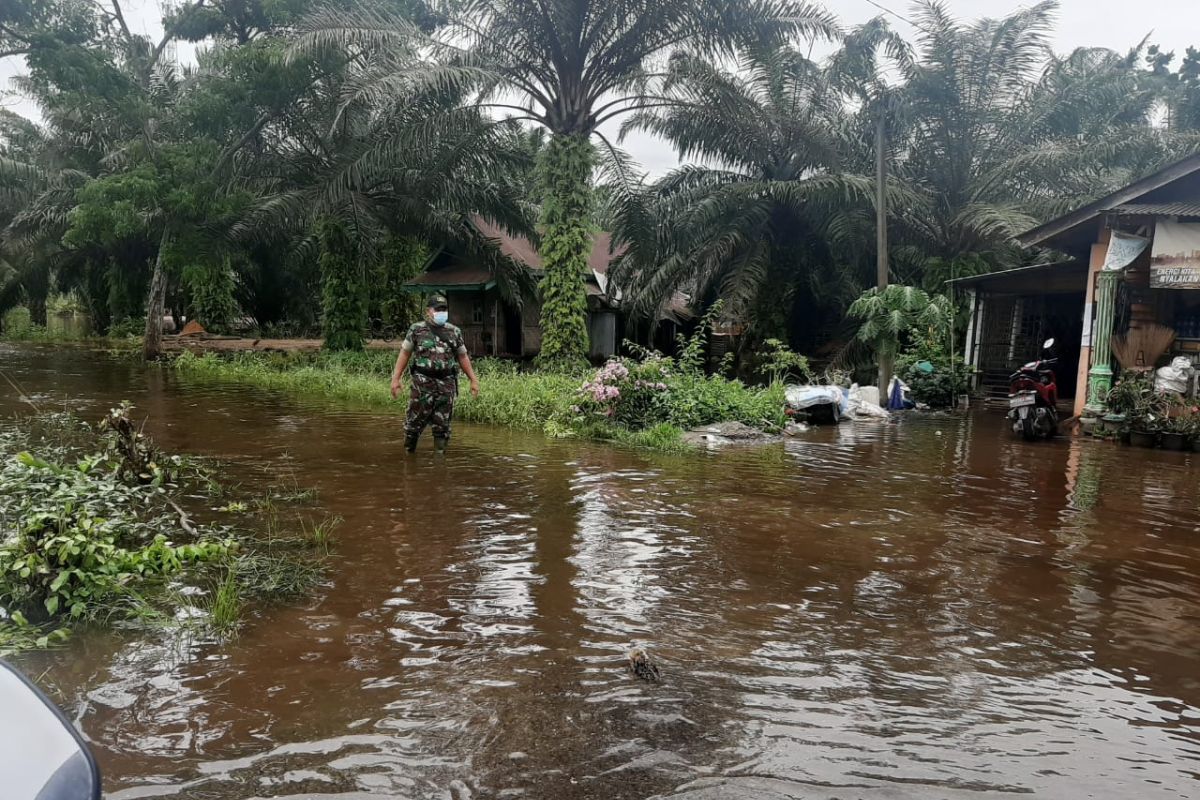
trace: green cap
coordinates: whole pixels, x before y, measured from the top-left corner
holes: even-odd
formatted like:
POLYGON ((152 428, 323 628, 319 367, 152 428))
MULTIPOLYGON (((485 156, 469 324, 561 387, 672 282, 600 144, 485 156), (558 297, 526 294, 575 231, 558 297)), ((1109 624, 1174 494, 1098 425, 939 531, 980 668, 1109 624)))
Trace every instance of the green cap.
POLYGON ((429 296, 427 306, 430 308, 434 308, 440 306, 444 306, 448 308, 449 305, 447 297, 443 294, 439 293, 435 293, 429 296))

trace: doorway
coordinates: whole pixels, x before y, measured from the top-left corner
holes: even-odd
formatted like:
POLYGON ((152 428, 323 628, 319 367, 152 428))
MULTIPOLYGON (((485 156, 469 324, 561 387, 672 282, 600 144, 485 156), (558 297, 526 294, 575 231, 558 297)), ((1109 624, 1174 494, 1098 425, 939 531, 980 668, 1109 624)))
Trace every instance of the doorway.
POLYGON ((504 344, 503 351, 505 355, 523 356, 523 328, 520 310, 513 307, 507 303, 502 304, 504 323, 504 344))

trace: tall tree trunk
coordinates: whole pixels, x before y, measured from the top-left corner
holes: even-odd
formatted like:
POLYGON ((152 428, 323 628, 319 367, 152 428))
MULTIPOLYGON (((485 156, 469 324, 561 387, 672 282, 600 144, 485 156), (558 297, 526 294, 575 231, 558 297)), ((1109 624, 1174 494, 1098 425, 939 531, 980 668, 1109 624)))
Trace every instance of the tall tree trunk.
POLYGON ((143 352, 144 359, 148 361, 156 359, 161 355, 162 343, 162 322, 165 311, 165 297, 167 285, 167 277, 163 262, 165 251, 170 243, 170 234, 168 229, 163 233, 155 260, 147 302, 143 352))
POLYGON ((42 291, 35 293, 30 293, 27 300, 31 324, 43 328, 47 326, 47 292, 42 291))
MULTIPOLYGON (((875 132, 876 164, 876 206, 877 288, 881 292, 889 285, 886 179, 887 174, 886 155, 886 137, 884 112, 880 109, 875 132)), ((895 358, 882 347, 879 352, 879 370, 878 374, 880 401, 885 408, 888 404, 888 390, 895 358)))
POLYGON ((588 349, 585 280, 589 269, 588 260, 592 247, 590 231, 592 191, 590 183, 595 157, 593 147, 586 136, 557 134, 547 145, 541 166, 542 198, 542 229, 541 251, 544 273, 541 283, 541 310, 542 344, 539 359, 542 363, 578 363, 586 360, 588 349))

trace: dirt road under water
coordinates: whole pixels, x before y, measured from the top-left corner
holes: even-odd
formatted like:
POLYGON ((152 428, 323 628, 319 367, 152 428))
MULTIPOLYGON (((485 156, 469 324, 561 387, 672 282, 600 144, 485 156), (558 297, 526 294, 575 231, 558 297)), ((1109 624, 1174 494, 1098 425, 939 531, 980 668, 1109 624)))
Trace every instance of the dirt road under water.
MULTIPOLYGON (((1200 795, 1200 458, 1072 440, 1034 445, 1011 441, 997 415, 910 417, 895 425, 848 424, 756 451, 659 456, 482 427, 458 426, 449 456, 403 455, 398 417, 306 404, 253 390, 182 383, 171 374, 80 352, 0 348, 0 365, 44 407, 66 407, 93 416, 121 398, 136 402, 162 446, 227 460, 233 481, 293 480, 319 489, 321 505, 344 518, 330 585, 308 604, 258 613, 235 643, 181 646, 132 636, 82 635, 67 649, 20 660, 61 700, 95 746, 112 800, 173 797, 231 800, 256 797, 425 798, 641 798, 680 791, 690 798, 1163 798, 1200 795), (651 686, 627 676, 623 654, 636 641, 659 658, 665 681, 651 686)), ((5 387, 0 412, 14 414, 21 402, 5 387)))

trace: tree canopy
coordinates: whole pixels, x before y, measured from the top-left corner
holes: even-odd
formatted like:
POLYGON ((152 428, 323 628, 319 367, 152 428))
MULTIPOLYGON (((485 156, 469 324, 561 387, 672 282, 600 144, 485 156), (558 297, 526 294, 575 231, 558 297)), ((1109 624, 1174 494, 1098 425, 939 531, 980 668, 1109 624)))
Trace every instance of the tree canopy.
POLYGON ((142 323, 151 356, 163 314, 204 316, 214 325, 307 334, 335 331, 337 343, 398 329, 416 309, 392 297, 435 252, 448 247, 491 267, 510 303, 530 297, 530 274, 479 233, 478 219, 534 241, 545 267, 538 297, 547 360, 579 360, 587 348, 585 279, 593 234, 604 224, 621 250, 610 287, 630 315, 653 320, 682 294, 699 310, 719 300, 756 335, 811 349, 832 336, 854 338, 845 311, 873 280, 874 128, 882 120, 887 134, 890 253, 895 281, 936 291, 945 274, 1012 266, 1044 256, 1017 247, 1015 233, 1195 150, 1200 139, 1200 52, 1191 47, 1179 58, 1146 42, 1126 54, 1091 47, 1056 56, 1048 46, 1057 6, 1044 1, 999 19, 957 21, 942 1, 926 0, 915 8, 916 35, 906 42, 881 18, 849 31, 818 4, 785 0, 733 4, 704 0, 446 0, 189 0, 172 8, 156 41, 130 30, 120 1, 36 0, 0 7, 0 57, 23 58, 28 66, 17 87, 41 108, 36 122, 0 111, 0 311, 23 302, 40 321, 51 293, 74 292, 101 331, 142 323), (684 164, 649 181, 604 131, 611 121, 669 142, 684 164), (178 64, 171 42, 197 42, 196 63, 178 64), (834 41, 830 56, 810 55, 815 40, 834 41), (322 320, 334 308, 354 312, 322 320))

